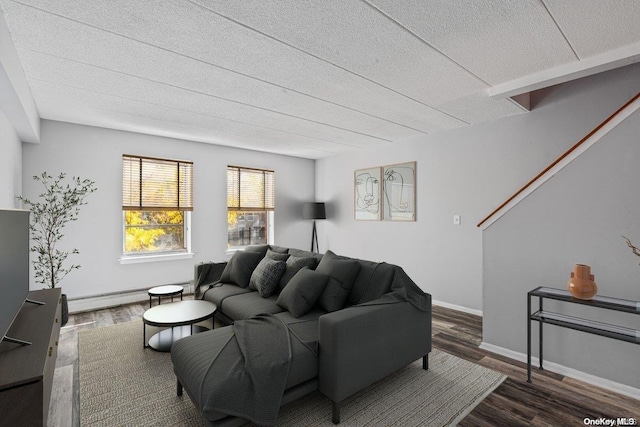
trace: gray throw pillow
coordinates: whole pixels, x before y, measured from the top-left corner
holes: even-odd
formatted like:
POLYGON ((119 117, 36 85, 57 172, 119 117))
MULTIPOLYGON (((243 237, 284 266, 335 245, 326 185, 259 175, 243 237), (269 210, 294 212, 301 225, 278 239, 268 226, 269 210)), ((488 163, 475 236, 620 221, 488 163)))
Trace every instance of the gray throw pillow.
POLYGON ((314 270, 317 265, 317 260, 314 258, 302 258, 294 256, 290 256, 286 261, 286 269, 280 280, 279 289, 282 290, 289 282, 295 275, 298 271, 304 267, 314 270))
POLYGON ((291 315, 297 318, 307 313, 314 305, 322 293, 329 279, 328 276, 309 269, 303 266, 293 277, 281 292, 277 300, 277 304, 291 313, 291 315))
POLYGON ((224 269, 220 278, 220 282, 225 283, 231 283, 244 288, 248 286, 252 273, 260 261, 263 257, 263 254, 241 251, 236 251, 224 269))
POLYGON ((257 290, 261 296, 265 298, 271 296, 276 290, 281 277, 287 267, 284 261, 279 261, 266 257, 262 259, 253 272, 250 279, 249 286, 250 289, 257 290))
POLYGON ((268 249, 265 256, 272 259, 282 261, 287 261, 290 255, 285 253, 283 253, 275 252, 270 249, 268 249))
POLYGON ((329 312, 340 310, 343 306, 353 286, 353 283, 361 267, 359 262, 354 259, 339 256, 328 250, 318 265, 316 271, 330 276, 331 278, 326 286, 324 291, 320 297, 319 302, 322 308, 329 312))

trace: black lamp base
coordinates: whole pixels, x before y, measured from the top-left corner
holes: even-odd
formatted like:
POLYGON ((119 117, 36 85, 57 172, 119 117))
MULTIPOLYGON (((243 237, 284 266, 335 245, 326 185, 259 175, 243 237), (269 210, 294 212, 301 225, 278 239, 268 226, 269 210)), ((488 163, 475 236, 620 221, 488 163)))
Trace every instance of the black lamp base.
POLYGON ((319 253, 319 249, 317 235, 316 222, 314 219, 313 224, 312 234, 311 247, 311 252, 317 252, 319 253), (314 251, 314 245, 316 250, 314 251))

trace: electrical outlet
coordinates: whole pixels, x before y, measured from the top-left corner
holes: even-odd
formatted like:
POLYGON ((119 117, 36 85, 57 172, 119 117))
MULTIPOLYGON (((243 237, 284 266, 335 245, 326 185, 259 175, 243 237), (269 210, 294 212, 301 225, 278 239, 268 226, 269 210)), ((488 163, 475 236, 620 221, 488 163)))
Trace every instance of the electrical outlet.
POLYGON ((453 216, 453 225, 460 225, 461 223, 461 216, 457 214, 453 216))

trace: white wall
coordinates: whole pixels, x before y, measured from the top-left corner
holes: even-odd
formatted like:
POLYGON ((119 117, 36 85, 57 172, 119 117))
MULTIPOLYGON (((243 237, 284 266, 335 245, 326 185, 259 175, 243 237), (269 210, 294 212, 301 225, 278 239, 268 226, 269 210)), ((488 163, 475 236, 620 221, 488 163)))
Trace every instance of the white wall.
POLYGON ((328 202, 328 220, 319 222, 320 250, 331 249, 338 253, 399 264, 426 291, 436 300, 474 310, 482 310, 482 232, 476 227, 477 223, 508 197, 633 96, 640 86, 640 66, 635 65, 544 90, 533 96, 534 110, 525 114, 420 138, 391 146, 318 160, 316 167, 316 200, 328 202), (417 160, 417 222, 411 223, 369 222, 353 220, 353 172, 357 169, 417 160), (452 225, 453 214, 461 214, 461 226, 452 225))
MULTIPOLYGON (((30 177, 45 171, 52 175, 61 172, 94 180, 98 190, 87 198, 88 205, 82 207, 79 220, 69 225, 60 249, 78 248, 81 254, 73 256, 73 263, 82 265, 81 269, 72 272, 62 283, 63 290, 70 299, 150 287, 162 284, 183 282, 192 280, 194 263, 209 260, 224 260, 227 240, 226 193, 226 166, 229 164, 275 170, 276 193, 275 244, 306 249, 311 233, 311 225, 302 219, 302 202, 314 200, 314 161, 140 134, 44 120, 41 127, 41 143, 37 145, 24 144, 23 183, 25 196, 32 197, 39 193, 30 177), (122 265, 118 262, 122 252, 122 229, 121 190, 122 154, 132 154, 194 161, 194 211, 192 215, 192 249, 195 254, 194 259, 122 265)), ((39 288, 32 279, 32 288, 39 288)))
POLYGON ((12 125, 0 110, 0 208, 14 208, 19 207, 15 197, 21 193, 22 189, 22 144, 17 135, 12 125))

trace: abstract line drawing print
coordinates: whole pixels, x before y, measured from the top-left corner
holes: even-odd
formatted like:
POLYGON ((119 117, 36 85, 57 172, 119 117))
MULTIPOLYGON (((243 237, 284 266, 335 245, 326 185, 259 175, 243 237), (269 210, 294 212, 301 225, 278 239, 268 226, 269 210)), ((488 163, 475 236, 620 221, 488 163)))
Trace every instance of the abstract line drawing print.
POLYGON ((381 214, 380 194, 381 190, 381 167, 357 170, 354 172, 354 186, 355 220, 380 220, 381 214))
POLYGON ((383 219, 394 221, 415 221, 416 177, 416 162, 409 162, 395 165, 384 166, 383 177, 384 213, 383 219))

